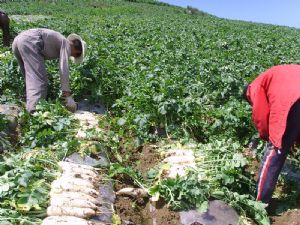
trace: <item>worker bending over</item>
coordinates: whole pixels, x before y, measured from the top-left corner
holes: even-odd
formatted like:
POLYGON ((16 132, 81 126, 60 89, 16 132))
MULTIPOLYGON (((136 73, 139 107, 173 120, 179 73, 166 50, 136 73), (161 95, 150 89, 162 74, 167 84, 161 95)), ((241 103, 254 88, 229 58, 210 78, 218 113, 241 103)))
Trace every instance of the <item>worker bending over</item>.
POLYGON ((77 106, 71 95, 69 80, 69 64, 68 60, 69 58, 76 63, 81 63, 85 55, 87 46, 85 42, 81 38, 81 37, 75 34, 71 34, 66 38, 58 32, 48 29, 37 28, 39 29, 30 29, 22 32, 13 40, 12 48, 26 82, 26 109, 31 113, 35 111, 35 106, 40 99, 46 99, 48 86, 48 78, 45 64, 45 60, 59 59, 59 66, 62 95, 66 108, 73 112, 76 110, 77 106))
POLYGON ((278 65, 267 70, 261 74, 251 83, 244 89, 244 96, 252 106, 252 119, 259 133, 260 137, 268 142, 266 146, 264 156, 261 162, 257 184, 257 200, 265 203, 269 203, 276 185, 278 178, 288 154, 289 150, 300 137, 300 65, 278 65))

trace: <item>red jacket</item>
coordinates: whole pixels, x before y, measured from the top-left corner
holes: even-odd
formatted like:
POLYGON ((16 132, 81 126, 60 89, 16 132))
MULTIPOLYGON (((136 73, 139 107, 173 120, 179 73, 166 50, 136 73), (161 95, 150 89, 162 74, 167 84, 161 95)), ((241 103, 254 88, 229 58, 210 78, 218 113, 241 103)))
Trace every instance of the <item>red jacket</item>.
POLYGON ((269 140, 274 145, 279 148, 282 148, 282 138, 286 128, 288 114, 290 109, 293 105, 300 97, 300 65, 290 64, 292 65, 281 65, 272 67, 257 77, 248 87, 247 92, 247 96, 252 105, 252 119, 259 134, 262 139, 269 140))

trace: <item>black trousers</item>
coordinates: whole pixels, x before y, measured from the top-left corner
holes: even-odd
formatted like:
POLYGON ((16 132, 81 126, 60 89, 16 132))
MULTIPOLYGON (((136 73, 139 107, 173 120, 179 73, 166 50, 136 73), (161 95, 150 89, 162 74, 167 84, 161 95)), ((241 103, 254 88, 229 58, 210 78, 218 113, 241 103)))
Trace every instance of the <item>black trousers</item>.
POLYGON ((260 165, 259 176, 257 182, 257 195, 256 199, 265 203, 269 203, 272 197, 273 192, 275 188, 278 178, 288 154, 295 141, 299 138, 300 134, 300 101, 298 100, 292 107, 289 112, 288 116, 286 129, 282 139, 282 148, 280 149, 276 148, 270 141, 266 144, 264 156, 260 165))

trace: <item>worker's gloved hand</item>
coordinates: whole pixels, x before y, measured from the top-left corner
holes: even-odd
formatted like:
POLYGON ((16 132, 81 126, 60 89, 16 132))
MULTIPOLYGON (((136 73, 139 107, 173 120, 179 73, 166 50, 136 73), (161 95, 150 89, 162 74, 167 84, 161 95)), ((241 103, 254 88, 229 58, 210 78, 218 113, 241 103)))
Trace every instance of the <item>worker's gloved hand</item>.
POLYGON ((73 98, 71 97, 73 96, 66 96, 68 97, 63 97, 64 103, 66 107, 69 111, 74 112, 77 110, 77 105, 73 98))

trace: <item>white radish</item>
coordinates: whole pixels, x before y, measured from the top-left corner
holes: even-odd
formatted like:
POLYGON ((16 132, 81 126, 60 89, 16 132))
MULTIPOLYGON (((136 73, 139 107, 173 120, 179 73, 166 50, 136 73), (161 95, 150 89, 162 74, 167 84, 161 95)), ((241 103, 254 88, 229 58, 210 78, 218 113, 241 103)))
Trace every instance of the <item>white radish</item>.
POLYGON ((90 181, 91 182, 96 184, 100 183, 101 179, 102 178, 98 175, 96 176, 92 176, 82 173, 76 173, 66 172, 62 175, 65 176, 77 178, 79 178, 90 181))
POLYGON ((92 176, 98 176, 98 174, 95 169, 94 167, 86 165, 77 164, 69 162, 62 161, 58 163, 60 167, 61 167, 64 172, 80 173, 86 174, 92 176))
POLYGON ((99 196, 99 192, 94 189, 90 188, 86 188, 81 186, 78 186, 66 183, 62 183, 56 184, 58 183, 52 183, 51 188, 52 192, 57 194, 65 192, 81 192, 85 194, 89 195, 96 198, 99 196))
POLYGON ((82 199, 78 199, 62 198, 51 198, 50 203, 51 206, 68 207, 88 208, 90 208, 95 210, 99 207, 97 205, 87 200, 82 199))
POLYGON ((168 169, 168 173, 167 177, 175 179, 177 176, 182 177, 186 175, 186 166, 182 165, 178 165, 174 164, 174 166, 173 164, 169 170, 168 169))
POLYGON ((93 177, 97 177, 100 175, 97 172, 92 170, 79 168, 75 167, 62 167, 63 172, 66 173, 77 174, 81 174, 93 177))
POLYGON ((50 216, 73 216, 81 218, 89 218, 96 215, 96 211, 92 209, 88 208, 69 207, 63 207, 53 206, 49 206, 47 209, 47 215, 50 216))
POLYGON ((69 177, 71 176, 65 176, 63 173, 63 176, 62 176, 58 179, 52 182, 53 185, 56 186, 61 185, 59 184, 67 183, 71 185, 82 186, 82 187, 95 188, 95 185, 89 181, 79 178, 69 177))
POLYGON ((176 149, 172 149, 168 151, 164 154, 168 157, 171 156, 194 156, 194 155, 193 151, 189 150, 176 149))
POLYGON ((101 198, 100 200, 93 197, 87 194, 79 192, 63 192, 60 194, 54 193, 56 192, 51 191, 50 194, 51 199, 60 198, 67 198, 71 200, 76 199, 84 200, 88 201, 97 205, 99 205, 101 201, 101 198))
POLYGON ((195 161, 195 157, 193 156, 171 156, 169 157, 164 159, 163 162, 169 163, 171 164, 176 163, 174 164, 179 164, 183 165, 184 164, 193 163, 195 161))
POLYGON ((148 195, 147 191, 141 188, 124 188, 115 193, 118 195, 125 195, 133 197, 147 197, 148 195))
MULTIPOLYGON (((81 173, 74 173, 66 172, 68 173, 63 173, 63 175, 62 176, 68 179, 71 179, 76 178, 85 180, 91 182, 95 187, 99 187, 99 186, 101 183, 101 177, 99 176, 91 176, 81 173)), ((60 176, 59 180, 61 178, 60 176)))
POLYGON ((45 218, 42 223, 42 225, 91 225, 93 224, 84 219, 72 216, 51 216, 46 218, 45 218))

